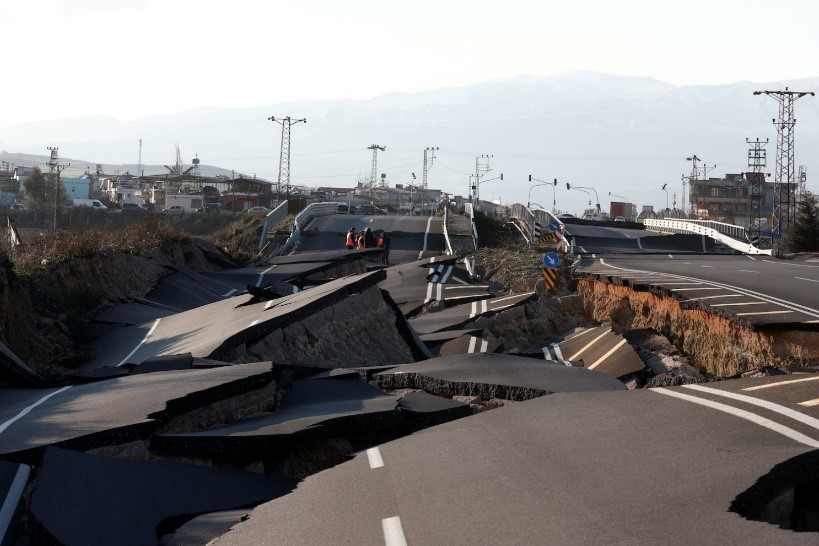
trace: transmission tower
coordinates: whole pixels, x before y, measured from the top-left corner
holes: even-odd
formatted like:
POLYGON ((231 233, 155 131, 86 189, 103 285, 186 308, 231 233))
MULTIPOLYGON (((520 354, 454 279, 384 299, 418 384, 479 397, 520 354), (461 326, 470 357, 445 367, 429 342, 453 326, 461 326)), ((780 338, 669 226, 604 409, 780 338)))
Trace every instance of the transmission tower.
POLYGON ((428 186, 428 171, 433 165, 435 157, 435 153, 438 149, 438 147, 427 147, 424 151, 423 173, 422 178, 422 188, 427 190, 428 186), (428 158, 428 151, 429 153, 429 161, 428 158))
POLYGON ((779 103, 779 118, 772 121, 777 128, 777 147, 776 166, 774 178, 774 188, 773 211, 771 220, 773 236, 775 240, 774 248, 779 249, 781 245, 781 240, 788 232, 792 219, 795 215, 796 199, 795 200, 796 188, 794 173, 794 127, 796 121, 794 117, 794 102, 807 95, 814 96, 815 92, 803 92, 791 91, 786 87, 784 91, 754 91, 754 95, 766 94, 775 98, 779 103))
POLYGON ((377 168, 377 153, 379 150, 384 151, 387 147, 374 144, 366 148, 373 151, 372 165, 370 181, 370 187, 371 189, 376 186, 377 168))
POLYGON ((797 205, 801 201, 806 189, 807 173, 807 169, 805 165, 800 165, 798 169, 797 181, 798 181, 796 200, 797 205))
POLYGON ((289 200, 290 188, 290 137, 292 125, 302 122, 306 123, 306 118, 292 120, 289 116, 284 118, 276 118, 272 116, 267 120, 280 124, 282 128, 279 169, 277 184, 277 197, 281 197, 281 188, 283 183, 285 185, 287 197, 289 200))
POLYGON ((749 209, 749 217, 748 236, 753 245, 758 245, 761 240, 762 212, 765 196, 765 177, 764 170, 767 165, 767 152, 765 147, 768 143, 768 138, 764 141, 757 140, 753 141, 745 140, 750 146, 748 153, 748 167, 751 171, 746 173, 746 179, 748 183, 749 209))

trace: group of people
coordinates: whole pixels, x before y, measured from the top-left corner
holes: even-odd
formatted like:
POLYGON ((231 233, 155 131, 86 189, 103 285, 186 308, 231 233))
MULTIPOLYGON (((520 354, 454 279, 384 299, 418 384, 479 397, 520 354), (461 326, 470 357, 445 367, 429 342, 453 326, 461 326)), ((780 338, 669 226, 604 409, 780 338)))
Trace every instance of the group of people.
POLYGON ((354 227, 351 227, 346 234, 346 245, 349 250, 357 249, 362 250, 368 248, 380 248, 383 250, 382 259, 382 264, 389 265, 389 257, 390 239, 388 234, 383 229, 377 239, 369 227, 357 233, 354 227))

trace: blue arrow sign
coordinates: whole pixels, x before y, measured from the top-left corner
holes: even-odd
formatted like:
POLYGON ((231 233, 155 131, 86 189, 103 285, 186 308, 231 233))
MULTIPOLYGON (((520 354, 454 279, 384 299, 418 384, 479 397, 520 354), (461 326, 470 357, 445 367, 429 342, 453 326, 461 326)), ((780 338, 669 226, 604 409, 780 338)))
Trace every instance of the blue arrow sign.
POLYGON ((553 232, 558 231, 556 230, 560 228, 561 224, 558 220, 554 219, 552 219, 549 224, 549 229, 553 232))
POLYGON ((543 262, 545 267, 553 269, 556 268, 559 262, 559 256, 554 252, 547 252, 543 257, 543 262))

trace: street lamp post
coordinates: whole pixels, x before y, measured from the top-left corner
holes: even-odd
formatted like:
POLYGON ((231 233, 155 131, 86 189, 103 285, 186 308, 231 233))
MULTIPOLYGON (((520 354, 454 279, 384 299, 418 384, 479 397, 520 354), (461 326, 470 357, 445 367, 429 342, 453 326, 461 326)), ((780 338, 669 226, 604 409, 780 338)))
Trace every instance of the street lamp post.
MULTIPOLYGON (((530 174, 529 177, 529 181, 535 181, 541 183, 536 185, 543 185, 552 186, 553 194, 553 205, 552 212, 556 212, 556 193, 557 179, 555 178, 551 183, 546 181, 535 178, 530 174)), ((530 196, 531 194, 531 187, 530 189, 530 196)))
POLYGON ((668 211, 668 195, 667 184, 663 184, 662 189, 666 194, 666 211, 668 211))

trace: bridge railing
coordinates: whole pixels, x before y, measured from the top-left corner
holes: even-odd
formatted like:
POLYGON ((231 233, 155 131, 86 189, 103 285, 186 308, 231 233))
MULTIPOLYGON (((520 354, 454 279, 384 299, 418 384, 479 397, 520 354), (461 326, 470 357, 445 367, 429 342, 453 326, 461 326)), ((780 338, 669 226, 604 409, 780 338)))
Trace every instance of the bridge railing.
POLYGON ((336 214, 341 203, 335 202, 325 202, 323 203, 311 203, 295 217, 291 230, 291 234, 287 240, 282 246, 267 254, 259 261, 256 264, 262 263, 274 256, 281 255, 292 249, 300 237, 302 230, 313 220, 318 217, 336 214))
POLYGON ((521 230, 528 242, 538 238, 549 229, 546 227, 555 224, 559 226, 555 233, 557 250, 568 252, 568 242, 563 235, 563 224, 558 218, 548 211, 540 209, 531 209, 521 204, 514 204, 510 209, 510 216, 516 223, 521 230))
POLYGON ((469 217, 471 224, 471 228, 474 245, 474 249, 478 249, 478 236, 476 228, 474 221, 474 208, 472 203, 464 203, 464 214, 469 217))
POLYGON ((267 243, 267 237, 269 230, 280 222, 288 213, 288 201, 286 200, 282 202, 265 216, 264 222, 259 244, 259 250, 263 249, 267 243))
POLYGON ((769 249, 760 249, 744 239, 744 228, 716 222, 688 220, 672 220, 644 219, 644 225, 648 229, 665 233, 698 234, 708 236, 733 249, 746 254, 763 255, 772 255, 773 251, 769 249), (729 232, 731 235, 721 232, 717 227, 729 232), (707 224, 720 224, 713 227, 707 224), (740 237, 733 235, 741 233, 740 237))

